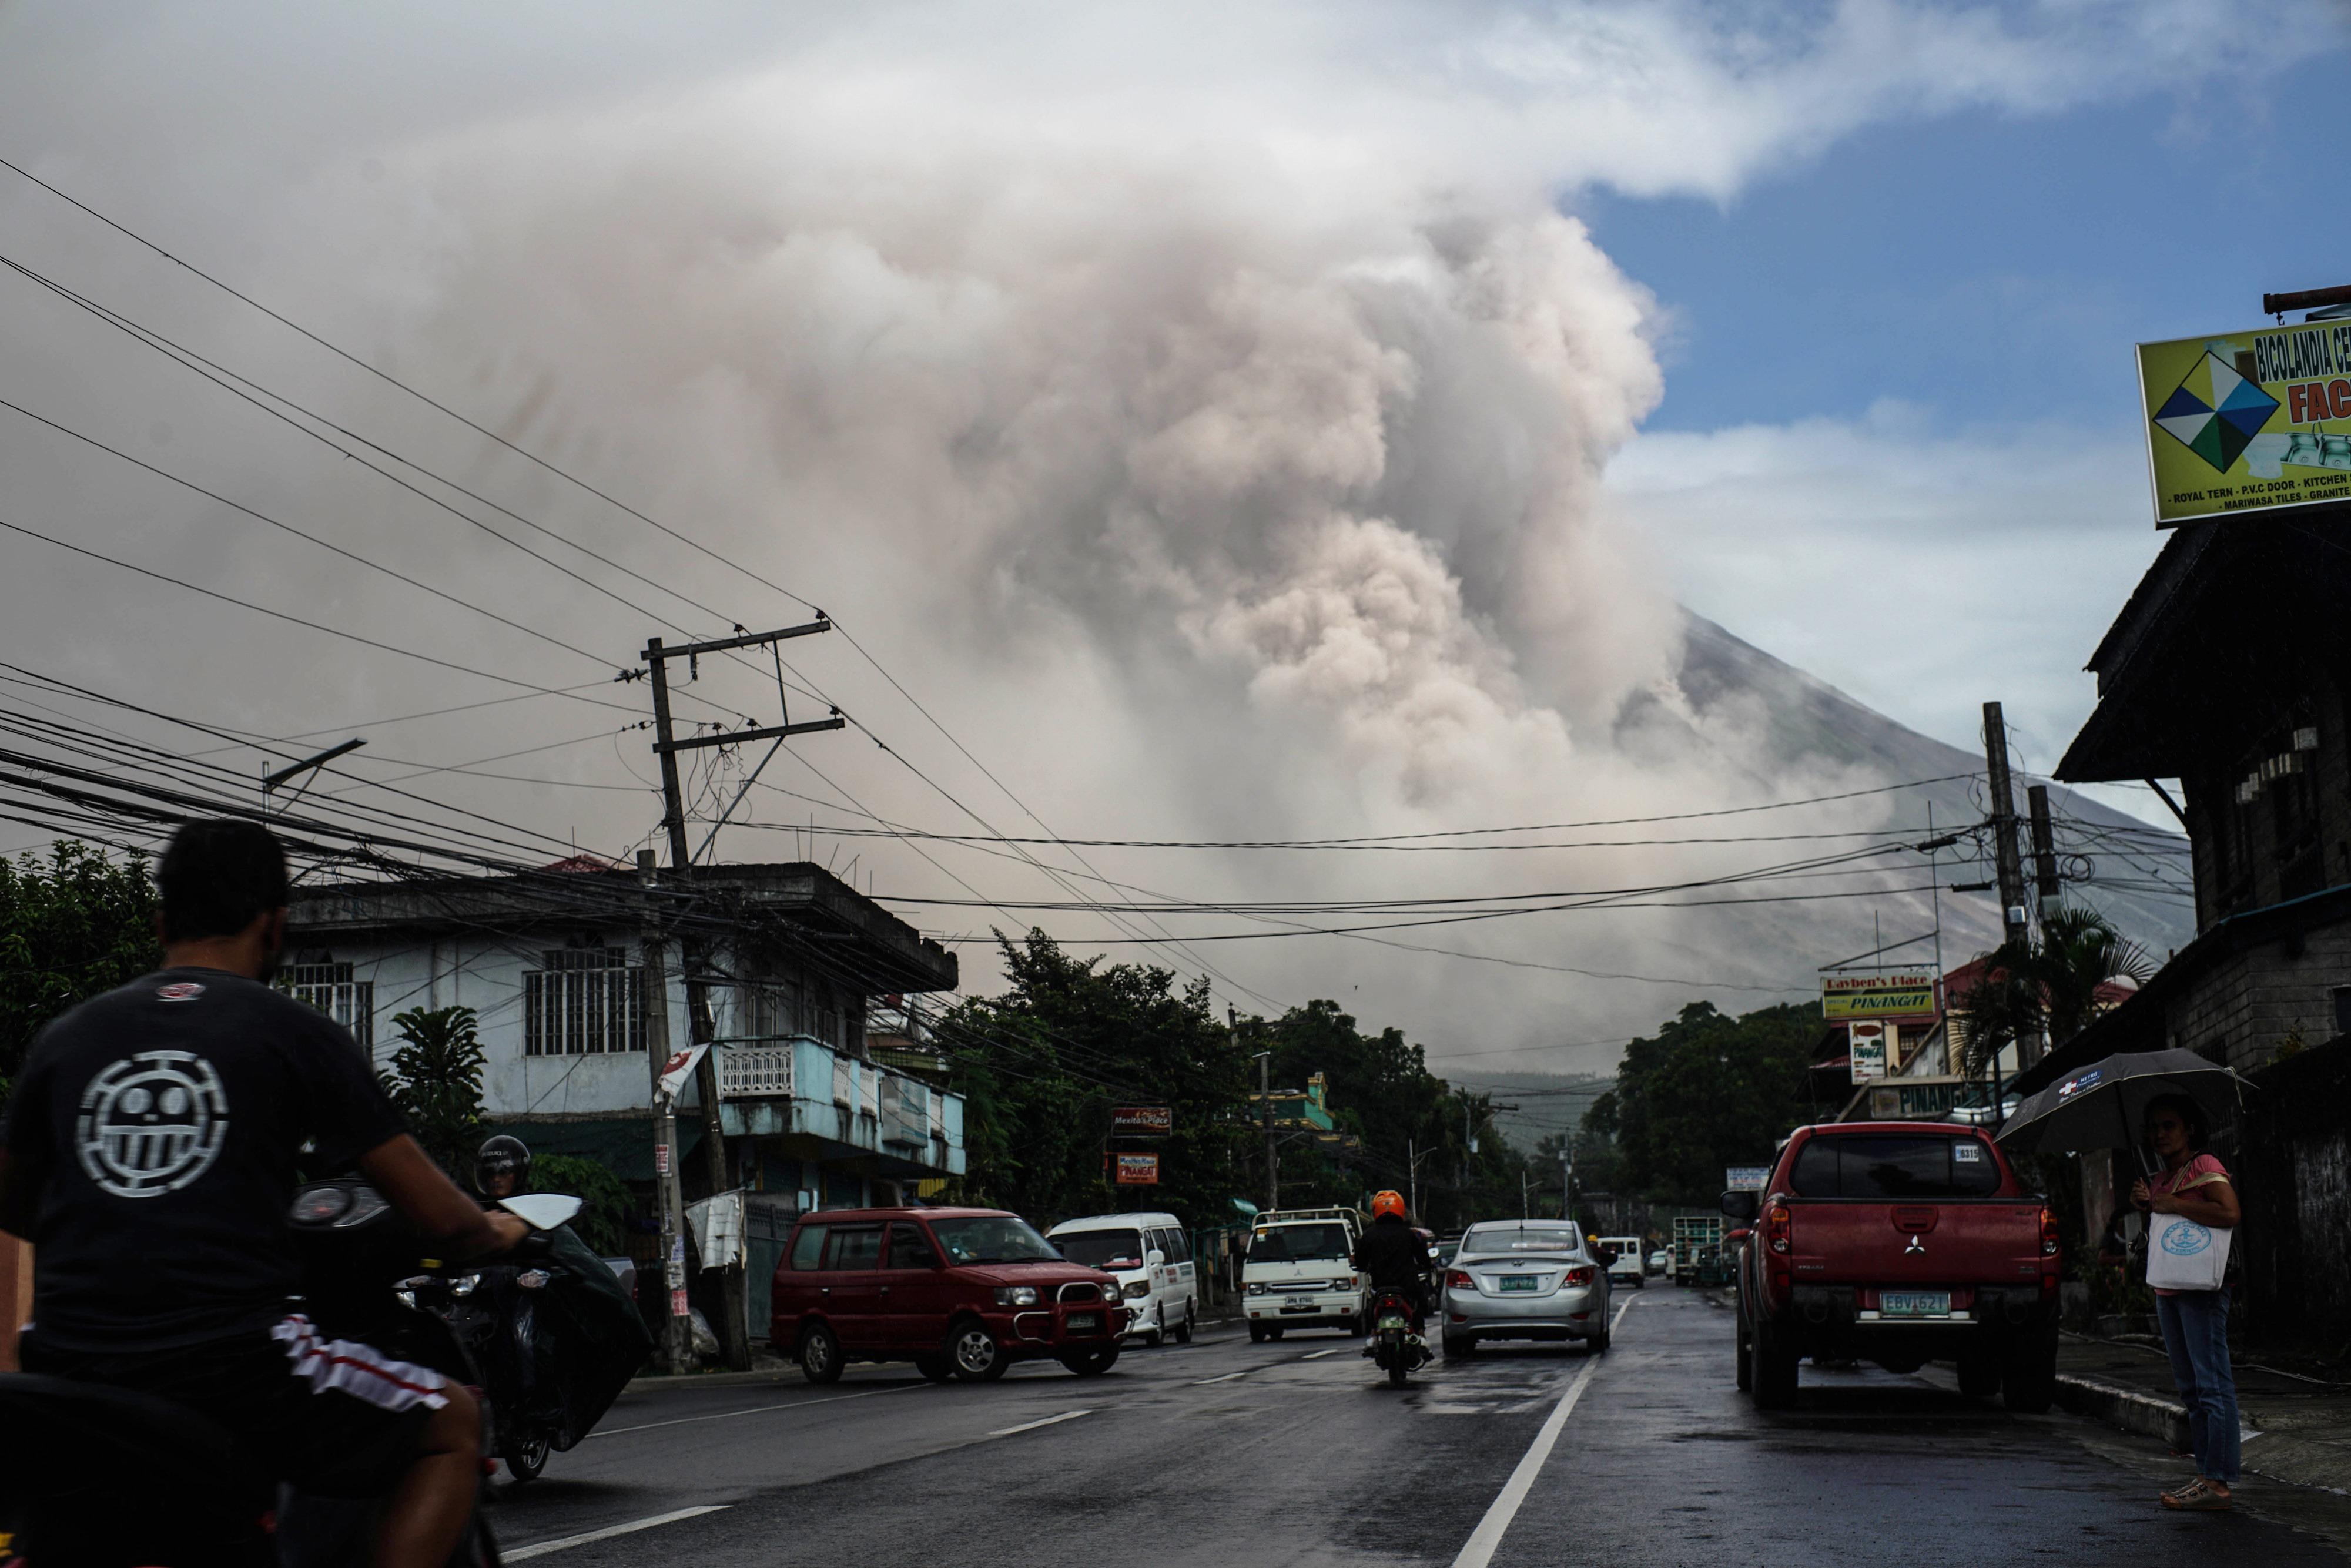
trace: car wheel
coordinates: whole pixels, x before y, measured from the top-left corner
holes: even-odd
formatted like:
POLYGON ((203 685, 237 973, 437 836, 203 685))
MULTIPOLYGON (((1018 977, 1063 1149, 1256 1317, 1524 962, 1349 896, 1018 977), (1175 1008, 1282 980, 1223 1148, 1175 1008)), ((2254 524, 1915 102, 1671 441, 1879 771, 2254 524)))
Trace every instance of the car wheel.
POLYGON ((1447 1359, 1467 1358, 1474 1354, 1477 1342, 1472 1337, 1446 1335, 1442 1340, 1442 1347, 1447 1359))
POLYGON ((1057 1358, 1071 1372, 1081 1377, 1098 1375, 1107 1371, 1118 1359, 1120 1351, 1114 1347, 1087 1352, 1064 1353, 1057 1358))
POLYGON ((1001 1377, 1008 1368, 1009 1359, 986 1326, 977 1319, 967 1319, 950 1328, 945 1354, 954 1375, 966 1382, 992 1381, 1001 1377))
POLYGON ((1743 1317, 1737 1324, 1735 1351, 1736 1362, 1736 1386, 1741 1392, 1750 1392, 1753 1385, 1751 1358, 1752 1354, 1751 1333, 1743 1317))
POLYGON ((802 1328, 799 1349, 799 1361, 804 1376, 809 1383, 820 1385, 836 1382, 841 1377, 844 1364, 838 1340, 829 1326, 821 1322, 813 1322, 802 1328))
POLYGON ((1750 1357, 1752 1364, 1752 1393, 1760 1408, 1770 1410, 1788 1409, 1795 1404, 1799 1385, 1797 1351, 1781 1344, 1777 1334, 1766 1324, 1756 1325, 1750 1343, 1750 1357))
POLYGON ((1604 1327, 1598 1333, 1588 1338, 1586 1342, 1588 1351, 1592 1354, 1605 1354, 1610 1348, 1613 1336, 1611 1329, 1604 1327))
POLYGON ((951 1381, 954 1375, 950 1364, 943 1354, 925 1354, 915 1355, 913 1359, 917 1371, 928 1381, 943 1384, 951 1381))
POLYGON ((1277 1342, 1282 1339, 1284 1331, 1280 1325, 1270 1325, 1266 1331, 1268 1338, 1277 1342))
POLYGON ((1270 1330, 1261 1323, 1252 1321, 1248 1327, 1251 1343, 1264 1343, 1270 1336, 1270 1330))
POLYGON ((1187 1301, 1184 1316, 1175 1332, 1175 1338, 1179 1344, 1187 1344, 1192 1342, 1195 1326, 1195 1316, 1193 1305, 1187 1301))
POLYGON ((1985 1399, 1993 1396, 2001 1388, 2002 1369, 1998 1359, 1988 1352, 1960 1356, 1957 1365, 1959 1388, 1963 1396, 1973 1399, 1985 1399))

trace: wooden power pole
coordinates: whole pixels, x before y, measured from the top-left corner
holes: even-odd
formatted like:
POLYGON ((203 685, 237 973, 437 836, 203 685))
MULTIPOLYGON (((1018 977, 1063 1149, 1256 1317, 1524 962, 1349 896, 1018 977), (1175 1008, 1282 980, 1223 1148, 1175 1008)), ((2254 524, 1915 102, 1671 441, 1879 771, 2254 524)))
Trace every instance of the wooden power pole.
MULTIPOLYGON (((673 873, 690 882, 692 868, 677 754, 682 751, 839 729, 846 723, 837 711, 821 720, 680 737, 674 736, 666 671, 666 662, 682 658, 696 664, 700 656, 828 632, 832 623, 820 612, 816 622, 777 631, 670 646, 654 637, 643 650, 652 685, 655 738, 664 803, 664 825, 673 873)), ((721 1110, 719 1065, 715 1051, 705 1052, 695 1071, 703 1124, 705 1165, 713 1196, 733 1188, 727 1169, 721 1110)), ((740 1371, 750 1367, 746 1281, 742 1266, 728 1263, 721 1274, 722 1321, 713 1325, 728 1364, 740 1371)), ((709 1046, 716 1034, 705 956, 699 940, 684 936, 681 941, 681 962, 685 974, 691 1043, 709 1046)))
MULTIPOLYGON (((656 1268, 661 1276, 664 1327, 657 1348, 664 1369, 674 1375, 694 1370, 684 1269, 683 1199, 678 1167, 674 1103, 660 1085, 672 1050, 664 938, 657 913, 649 896, 643 933, 643 1004, 654 1122, 654 1178, 659 1222, 659 1251, 656 1268)), ((653 851, 639 851, 637 863, 640 883, 650 894, 655 883, 653 851)))
POLYGON ((1982 706, 1991 822, 1994 831, 1997 888, 2001 904, 2004 936, 2009 942, 2022 942, 2028 934, 2016 812, 2001 703, 1989 701, 1982 706))

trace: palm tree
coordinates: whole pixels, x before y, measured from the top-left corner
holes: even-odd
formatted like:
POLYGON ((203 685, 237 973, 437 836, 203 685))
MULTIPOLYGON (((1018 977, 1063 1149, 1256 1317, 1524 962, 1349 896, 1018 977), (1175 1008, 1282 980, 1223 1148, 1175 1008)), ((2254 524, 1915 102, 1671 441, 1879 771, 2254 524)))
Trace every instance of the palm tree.
POLYGON ((2100 991, 2120 979, 2144 986, 2157 967, 2147 954, 2094 910, 2068 906, 2043 913, 2039 937, 2007 942, 1983 956, 1980 980, 1955 1004, 1954 1014, 1965 1035, 1965 1072, 1977 1077, 1999 1051, 2016 1042, 2046 1038, 2053 1049, 2082 1031, 2101 1011, 2100 991))

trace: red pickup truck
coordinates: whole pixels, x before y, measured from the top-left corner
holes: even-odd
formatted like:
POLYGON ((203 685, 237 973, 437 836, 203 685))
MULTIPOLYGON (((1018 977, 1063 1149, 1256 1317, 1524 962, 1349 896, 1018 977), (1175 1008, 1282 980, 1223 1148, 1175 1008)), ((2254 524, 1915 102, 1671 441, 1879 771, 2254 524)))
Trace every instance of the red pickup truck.
POLYGON ((1956 1361, 1962 1392, 1974 1398, 2001 1393, 2009 1409, 2039 1414, 2053 1399, 2061 1250, 2054 1217, 2039 1196, 2026 1192, 1997 1145, 1977 1129, 1945 1123, 1829 1124, 1798 1129, 1783 1145, 1762 1189, 1725 1192, 1722 1212, 1750 1229, 1740 1246, 1737 1276, 1738 1383, 1765 1408, 1784 1408, 1794 1402, 1801 1358, 1867 1360, 1896 1373, 1914 1372, 1928 1359, 1956 1361))

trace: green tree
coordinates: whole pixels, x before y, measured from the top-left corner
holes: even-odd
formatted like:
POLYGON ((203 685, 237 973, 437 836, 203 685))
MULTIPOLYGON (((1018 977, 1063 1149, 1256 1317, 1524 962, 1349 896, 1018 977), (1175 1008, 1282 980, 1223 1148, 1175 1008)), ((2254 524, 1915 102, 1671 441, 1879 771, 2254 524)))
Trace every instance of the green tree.
POLYGON ((1244 1189, 1241 1156, 1249 1134, 1236 1113, 1245 1101, 1248 1061, 1211 1009, 1205 980, 1177 988, 1176 974, 1164 968, 1071 958, 1040 930, 1017 944, 999 936, 1009 987, 999 998, 967 1000, 945 1017, 938 1030, 956 1090, 967 1095, 967 1195, 1042 1219, 1145 1205, 1166 1207, 1196 1225, 1230 1217, 1229 1198, 1244 1189), (1120 1104, 1165 1104, 1173 1112, 1173 1133, 1152 1143, 1120 1145, 1160 1154, 1159 1186, 1116 1188, 1104 1171, 1112 1109, 1120 1104))
POLYGON ((1732 1018, 1703 1001, 1691 1003, 1653 1037, 1628 1043, 1614 1088, 1593 1103, 1582 1124, 1584 1134, 1613 1143, 1618 1157, 1617 1182, 1625 1195, 1678 1204, 1706 1204, 1719 1195, 1724 1166, 1763 1161, 1806 1111, 1798 1092, 1823 1025, 1818 1003, 1780 1005, 1732 1018))
POLYGON ((628 1224, 636 1207, 625 1184, 605 1166, 580 1156, 554 1154, 534 1156, 530 1185, 535 1191, 578 1197, 583 1200, 583 1207, 571 1227, 590 1249, 604 1257, 619 1256, 626 1250, 628 1224))
POLYGON ((143 856, 111 857, 101 850, 75 841, 59 841, 43 855, 28 852, 12 861, 0 860, 0 1105, 38 1029, 74 1005, 160 967, 161 954, 154 925, 157 900, 143 856))
POLYGON ((2044 912, 2038 935, 2005 943, 1981 957, 1982 967, 1975 984, 1954 1002, 1953 1012, 1964 1040, 1964 1068, 1969 1076, 1980 1075, 1998 1052, 2016 1043, 2046 1038, 2052 1047, 2062 1045, 2093 1020, 2101 1008, 2100 990, 2122 979, 2144 985, 2156 968, 2150 956, 2093 909, 2068 906, 2044 912))
POLYGON ((381 1074, 383 1086, 428 1154, 455 1178, 464 1183, 484 1134, 482 1124, 482 1075, 486 1059, 477 1036, 475 1013, 468 1007, 453 1007, 436 1009, 411 1009, 392 1019, 399 1037, 389 1070, 381 1074))

